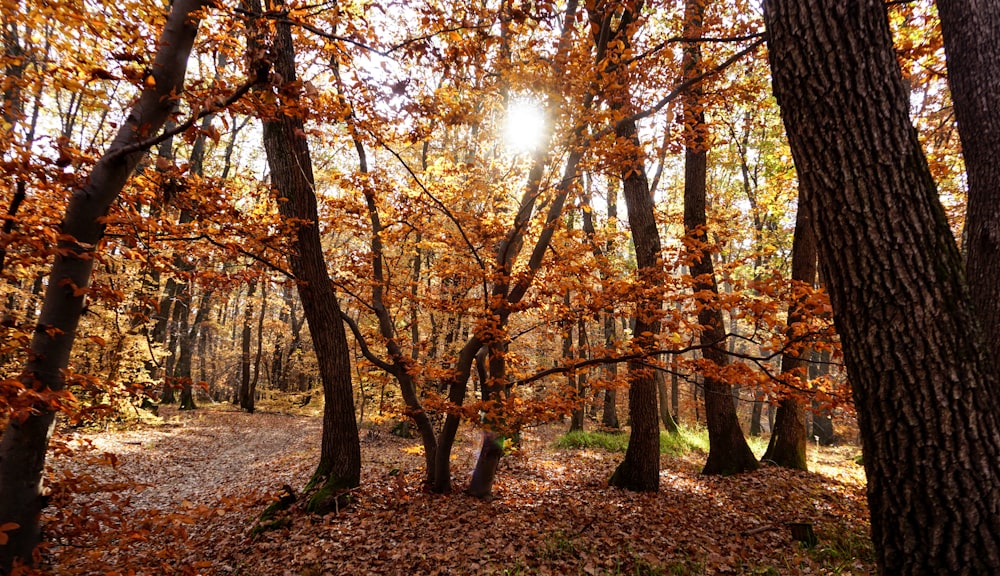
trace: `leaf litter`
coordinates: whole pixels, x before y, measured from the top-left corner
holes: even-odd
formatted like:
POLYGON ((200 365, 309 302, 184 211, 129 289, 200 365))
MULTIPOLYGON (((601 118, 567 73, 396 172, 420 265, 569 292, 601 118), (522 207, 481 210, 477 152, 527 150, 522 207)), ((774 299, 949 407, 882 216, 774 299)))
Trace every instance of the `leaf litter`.
POLYGON ((363 432, 362 451, 364 462, 362 486, 353 491, 355 504, 334 514, 315 517, 293 506, 283 527, 252 536, 251 529, 265 507, 280 497, 287 485, 297 492, 308 480, 318 457, 321 421, 314 417, 267 413, 248 414, 212 406, 192 412, 164 411, 166 424, 121 432, 63 431, 47 469, 52 504, 44 513, 46 537, 43 572, 62 574, 360 575, 365 574, 631 575, 686 574, 868 574, 874 572, 862 471, 844 452, 819 449, 825 475, 765 467, 757 472, 730 477, 702 476, 698 472, 705 455, 695 452, 679 457, 662 456, 659 493, 634 493, 608 487, 606 481, 622 456, 597 450, 568 450, 553 448, 563 426, 551 425, 526 431, 522 450, 502 459, 492 501, 482 502, 459 491, 471 473, 480 441, 477 431, 465 428, 455 448, 453 495, 428 494, 422 490, 423 459, 414 443, 378 429, 363 432), (788 523, 812 523, 820 543, 809 549, 792 539, 788 523))

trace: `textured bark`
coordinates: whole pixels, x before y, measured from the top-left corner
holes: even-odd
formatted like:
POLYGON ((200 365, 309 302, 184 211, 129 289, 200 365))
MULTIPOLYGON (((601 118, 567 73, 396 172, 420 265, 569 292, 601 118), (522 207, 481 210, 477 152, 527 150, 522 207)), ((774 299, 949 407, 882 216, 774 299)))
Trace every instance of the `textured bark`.
MULTIPOLYGON (((628 399, 631 431, 625 457, 612 476, 611 485, 635 491, 656 491, 659 487, 659 426, 655 372, 641 361, 630 361, 628 365, 629 395, 628 399)), ((661 245, 645 170, 637 155, 640 148, 635 122, 625 122, 616 131, 616 136, 632 148, 631 160, 622 170, 624 196, 636 255, 637 273, 640 283, 654 286, 662 272, 661 245)), ((634 343, 641 349, 656 348, 656 337, 660 331, 660 300, 656 297, 647 297, 637 303, 637 312, 633 334, 634 343)))
POLYGON ((327 270, 318 225, 319 221, 310 153, 302 118, 297 115, 299 86, 296 82, 295 55, 289 23, 276 23, 272 53, 276 75, 283 83, 277 87, 280 106, 274 117, 266 118, 263 127, 263 141, 274 184, 281 198, 279 209, 283 217, 300 223, 295 230, 288 262, 294 276, 318 362, 325 400, 320 459, 313 480, 324 480, 322 493, 357 486, 360 481, 360 447, 351 377, 350 352, 337 296, 327 270))
MULTIPOLYGON (((24 384, 42 392, 63 390, 65 384, 62 372, 67 366, 84 302, 85 289, 89 284, 94 261, 93 252, 104 232, 104 225, 101 221, 140 161, 144 151, 123 154, 121 150, 160 130, 173 107, 178 94, 182 93, 187 61, 196 35, 199 19, 196 14, 202 4, 197 0, 174 0, 158 44, 157 53, 150 69, 156 85, 144 90, 105 154, 94 167, 84 186, 72 193, 60 230, 66 237, 58 243, 60 250, 53 263, 43 305, 31 346, 31 353, 21 378, 24 384)), ((41 493, 41 477, 48 442, 56 414, 44 406, 38 406, 39 411, 22 422, 11 421, 0 440, 0 525, 11 521, 21 527, 6 533, 10 538, 6 546, 0 547, 0 571, 9 571, 15 558, 31 563, 31 555, 41 536, 38 516, 45 503, 41 493)))
POLYGON ((822 275, 829 291, 855 401, 863 445, 873 537, 879 570, 884 574, 1000 574, 1000 385, 979 331, 976 312, 964 281, 961 259, 908 113, 908 99, 895 56, 884 4, 881 0, 764 0, 774 91, 781 108, 806 207, 816 226, 822 275))
MULTIPOLYGON (((706 419, 710 443, 710 452, 702 472, 706 474, 733 474, 756 469, 758 462, 747 444, 739 423, 730 385, 711 376, 705 376, 704 381, 706 419)), ((684 177, 684 218, 685 234, 699 245, 707 243, 706 223, 707 153, 707 128, 704 118, 704 91, 697 85, 690 90, 684 101, 685 172, 684 177)), ((703 327, 700 337, 703 357, 721 367, 726 365, 728 358, 725 352, 725 329, 721 310, 711 302, 702 302, 699 307, 698 322, 703 327)), ((698 246, 692 257, 689 271, 695 279, 695 292, 718 294, 711 255, 698 246)), ((704 6, 703 0, 687 0, 685 10, 685 34, 696 37, 701 35, 704 6)), ((686 77, 697 75, 701 63, 700 47, 696 42, 685 45, 683 66, 686 77)))
POLYGON ((936 4, 939 12, 947 57, 947 71, 968 180, 968 194, 966 224, 966 271, 972 297, 986 342, 996 363, 1000 350, 1000 159, 1000 46, 1000 3, 993 0, 938 0, 936 4))
MULTIPOLYGON (((780 400, 774 422, 768 447, 762 459, 783 467, 807 471, 806 450, 807 442, 805 416, 801 401, 792 395, 780 400)), ((800 204, 797 215, 792 250, 791 279, 811 286, 815 284, 817 268, 817 252, 816 241, 808 211, 800 204)), ((786 352, 782 357, 781 374, 797 374, 803 382, 808 379, 808 350, 800 349, 795 352, 786 352)), ((803 321, 805 312, 798 300, 793 299, 789 304, 787 323, 789 327, 803 321)), ((795 337, 790 327, 788 337, 795 337)))

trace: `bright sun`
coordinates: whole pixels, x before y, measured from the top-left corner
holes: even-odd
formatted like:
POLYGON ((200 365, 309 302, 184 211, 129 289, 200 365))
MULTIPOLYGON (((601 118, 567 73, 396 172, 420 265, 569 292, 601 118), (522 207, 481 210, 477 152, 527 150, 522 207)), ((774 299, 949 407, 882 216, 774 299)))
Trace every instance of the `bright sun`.
POLYGON ((542 144, 541 140, 543 135, 546 131, 545 126, 546 120, 544 112, 541 107, 536 101, 525 99, 511 100, 508 107, 504 133, 504 139, 509 150, 516 153, 525 152, 532 152, 542 144))

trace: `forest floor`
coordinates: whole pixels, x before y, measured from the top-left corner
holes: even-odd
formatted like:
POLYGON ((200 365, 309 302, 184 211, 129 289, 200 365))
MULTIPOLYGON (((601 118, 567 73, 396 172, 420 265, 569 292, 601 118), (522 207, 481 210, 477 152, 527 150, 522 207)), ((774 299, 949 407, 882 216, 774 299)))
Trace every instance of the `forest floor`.
MULTIPOLYGON (((565 425, 540 427, 526 432, 523 451, 502 460, 492 502, 482 502, 460 492, 437 496, 421 491, 422 457, 418 441, 396 438, 385 427, 362 430, 363 486, 354 492, 356 503, 338 513, 315 517, 292 508, 291 525, 251 537, 251 530, 262 510, 281 495, 284 484, 300 490, 309 478, 318 456, 321 422, 317 417, 261 412, 250 416, 220 405, 184 413, 162 408, 162 423, 125 431, 62 431, 48 463, 53 505, 45 511, 45 572, 59 574, 205 574, 219 575, 488 574, 507 575, 874 574, 862 469, 855 462, 857 447, 810 449, 810 474, 764 466, 759 472, 723 478, 699 475, 705 455, 695 451, 679 457, 663 456, 659 493, 633 493, 607 487, 606 480, 623 455, 599 450, 563 450, 554 446, 565 425), (810 549, 792 539, 789 522, 811 522, 820 543, 810 549)), ((477 431, 463 428, 454 452, 455 487, 460 490, 468 480, 480 442, 477 431)))

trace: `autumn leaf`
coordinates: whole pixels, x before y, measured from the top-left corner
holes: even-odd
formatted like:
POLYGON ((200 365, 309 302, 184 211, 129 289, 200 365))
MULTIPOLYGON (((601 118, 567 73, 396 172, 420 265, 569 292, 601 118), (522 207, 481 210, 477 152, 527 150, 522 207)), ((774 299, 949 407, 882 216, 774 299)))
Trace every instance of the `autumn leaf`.
POLYGON ((7 533, 16 529, 20 527, 18 523, 8 522, 0 525, 0 545, 3 545, 7 544, 9 537, 7 533))

